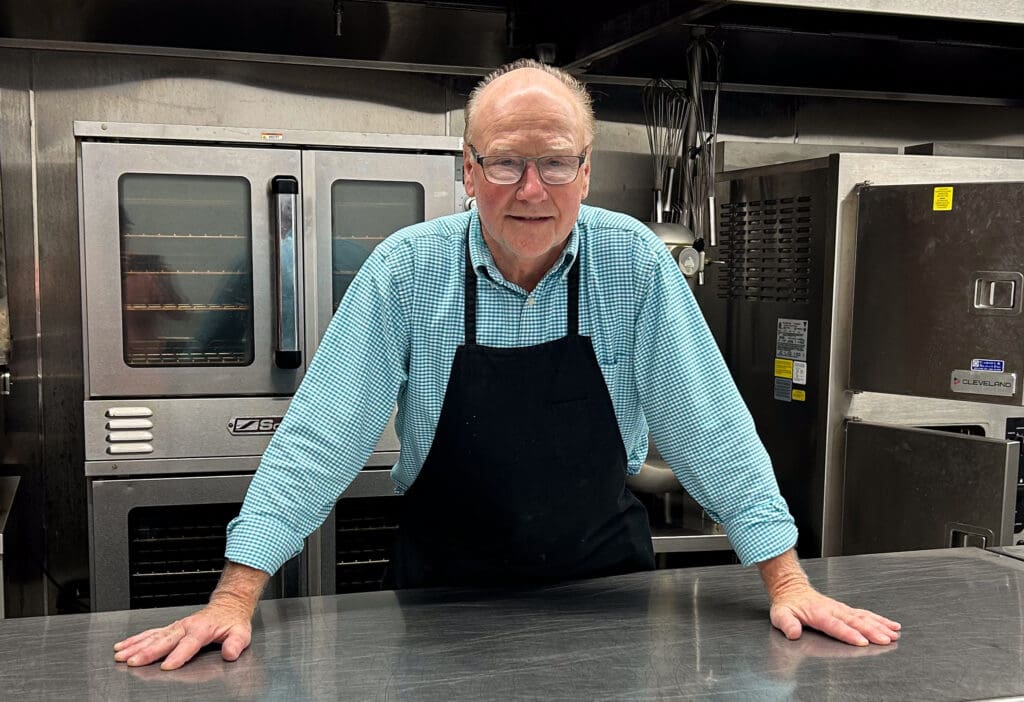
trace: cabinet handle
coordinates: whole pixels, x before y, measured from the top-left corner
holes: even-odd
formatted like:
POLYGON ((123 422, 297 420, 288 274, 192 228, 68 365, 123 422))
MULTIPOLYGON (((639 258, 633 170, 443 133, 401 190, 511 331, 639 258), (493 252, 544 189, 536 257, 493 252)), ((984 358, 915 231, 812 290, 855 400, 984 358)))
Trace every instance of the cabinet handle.
POLYGON ((277 344, 275 351, 275 364, 281 369, 296 369, 302 364, 302 356, 299 348, 297 259, 298 255, 297 231, 298 220, 296 215, 298 195, 298 180, 292 176, 276 176, 271 180, 276 209, 276 322, 277 344))

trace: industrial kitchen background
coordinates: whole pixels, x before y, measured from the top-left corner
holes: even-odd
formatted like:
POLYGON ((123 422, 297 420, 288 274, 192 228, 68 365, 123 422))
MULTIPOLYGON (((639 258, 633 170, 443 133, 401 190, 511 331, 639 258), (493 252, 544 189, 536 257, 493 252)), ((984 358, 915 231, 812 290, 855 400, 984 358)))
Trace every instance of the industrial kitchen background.
MULTIPOLYGON (((154 5, 144 14, 124 0, 12 2, 0 1, 0 242, 0 392, 4 428, 0 505, 0 571, 8 616, 196 602, 217 578, 225 523, 237 508, 258 458, 350 277, 375 241, 402 225, 466 207, 460 171, 464 100, 477 78, 508 59, 528 55, 567 68, 589 82, 598 119, 590 203, 679 227, 668 244, 679 258, 756 419, 801 530, 805 556, 962 544, 1007 544, 1014 539, 1021 410, 1019 333, 1022 257, 1009 232, 1020 231, 1024 172, 1024 2, 912 2, 887 15, 858 0, 679 1, 618 4, 460 1, 451 3, 307 0, 291 3, 184 2, 154 5), (878 347, 900 343, 901 317, 880 315, 886 300, 907 299, 910 319, 928 307, 931 294, 952 310, 916 336, 927 349, 947 342, 923 331, 983 326, 993 343, 952 348, 950 358, 878 358, 878 347), (650 85, 660 78, 686 102, 676 169, 659 208, 653 205, 650 85), (977 217, 957 220, 934 253, 910 185, 947 189, 977 217), (954 393, 950 378, 1016 374, 1009 395, 954 393), (918 251, 930 252, 928 273, 914 273, 940 289, 900 286, 918 251), (916 457, 951 456, 951 465, 929 467, 884 446, 912 446, 916 457), (947 276, 962 276, 958 297, 942 297, 947 276), (893 505, 904 505, 908 523, 891 522, 893 505), (906 222, 897 232, 877 222, 906 222)), ((376 587, 396 504, 386 475, 398 446, 389 432, 358 482, 300 556, 275 579, 270 595, 376 587)), ((724 535, 681 495, 648 500, 661 566, 730 557, 724 535)))

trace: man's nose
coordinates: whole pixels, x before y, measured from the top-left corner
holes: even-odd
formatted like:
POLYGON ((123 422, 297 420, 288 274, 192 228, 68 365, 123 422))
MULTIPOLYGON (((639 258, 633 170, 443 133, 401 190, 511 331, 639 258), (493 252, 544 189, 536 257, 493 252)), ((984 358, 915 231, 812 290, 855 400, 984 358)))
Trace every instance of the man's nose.
POLYGON ((536 162, 527 162, 517 193, 518 199, 529 200, 542 200, 546 198, 547 194, 546 187, 540 176, 536 162))

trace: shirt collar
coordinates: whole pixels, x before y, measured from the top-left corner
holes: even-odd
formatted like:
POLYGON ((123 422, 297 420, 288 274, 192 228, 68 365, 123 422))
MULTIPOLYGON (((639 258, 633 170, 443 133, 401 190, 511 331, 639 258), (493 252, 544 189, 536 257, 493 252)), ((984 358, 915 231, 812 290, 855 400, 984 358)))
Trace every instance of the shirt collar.
MULTIPOLYGON (((485 276, 495 282, 505 282, 505 278, 497 267, 492 254, 483 237, 479 213, 473 209, 473 215, 470 221, 469 232, 469 244, 470 258, 474 269, 478 276, 485 276)), ((559 257, 555 262, 550 270, 546 272, 542 280, 555 272, 564 280, 578 255, 580 238, 579 225, 577 221, 559 257)))

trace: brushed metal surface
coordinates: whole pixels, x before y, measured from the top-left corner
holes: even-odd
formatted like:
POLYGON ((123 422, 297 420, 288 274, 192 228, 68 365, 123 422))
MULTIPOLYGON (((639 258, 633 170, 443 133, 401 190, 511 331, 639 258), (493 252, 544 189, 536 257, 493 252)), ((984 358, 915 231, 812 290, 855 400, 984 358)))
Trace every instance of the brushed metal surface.
POLYGON ((1020 443, 1014 441, 888 424, 849 422, 847 426, 842 546, 844 554, 874 553, 958 546, 954 533, 983 536, 986 546, 1012 546, 1020 443))
MULTIPOLYGON (((83 284, 87 294, 85 332, 89 363, 85 389, 89 397, 152 397, 200 395, 290 395, 299 385, 308 357, 299 369, 279 369, 274 360, 275 277, 271 217, 270 179, 282 175, 301 177, 301 156, 297 150, 210 148, 187 145, 101 143, 88 142, 81 145, 82 252, 84 273, 83 284), (163 367, 128 365, 127 333, 122 314, 124 303, 122 285, 110 283, 123 279, 121 257, 111 253, 122 251, 119 184, 124 174, 156 174, 188 176, 226 176, 245 180, 251 189, 249 203, 241 202, 243 211, 248 207, 250 260, 245 261, 252 269, 251 331, 254 357, 249 365, 163 367)), ((299 305, 295 342, 304 322, 299 305)), ((296 263, 299 276, 302 268, 301 260, 296 263)), ((180 243, 177 251, 190 251, 180 243)))
POLYGON ((978 2, 970 0, 904 0, 896 4, 885 0, 731 0, 736 4, 763 6, 778 6, 837 11, 903 15, 932 19, 950 19, 1024 24, 1024 4, 1018 0, 990 0, 986 2, 978 2))
POLYGON ((179 671, 165 672, 154 666, 131 669, 112 661, 112 642, 149 627, 164 625, 190 611, 178 608, 0 621, 0 682, 7 700, 65 699, 296 700, 664 699, 759 700, 981 700, 1024 694, 1024 562, 975 548, 805 560, 808 575, 825 593, 889 615, 903 624, 902 638, 892 646, 851 647, 807 631, 799 641, 789 641, 769 625, 767 603, 756 570, 733 566, 657 571, 522 590, 420 590, 264 601, 258 605, 252 647, 235 663, 224 663, 217 651, 206 651, 179 671))
POLYGON ((1021 394, 1014 375, 1024 370, 1024 352, 1018 343, 1024 330, 1024 319, 1021 315, 1021 272, 1024 268, 1024 249, 1018 235, 1024 225, 1024 182, 961 183, 957 180, 938 180, 928 184, 862 186, 855 195, 859 201, 850 380, 851 389, 1021 405, 1021 394), (1005 300, 1003 310, 978 306, 987 302, 977 289, 986 281, 1002 281, 1005 286, 1015 286, 1015 304, 1005 300), (972 359, 997 359, 1004 363, 1005 373, 971 372, 972 359), (936 187, 947 186, 951 197, 948 212, 935 205, 936 187))
POLYGON ((461 152, 462 136, 413 135, 377 133, 356 133, 287 128, 270 125, 250 128, 203 125, 143 124, 116 122, 98 122, 75 120, 74 135, 81 138, 122 139, 200 143, 242 143, 281 146, 290 145, 311 147, 316 146, 351 149, 453 153, 461 152))

